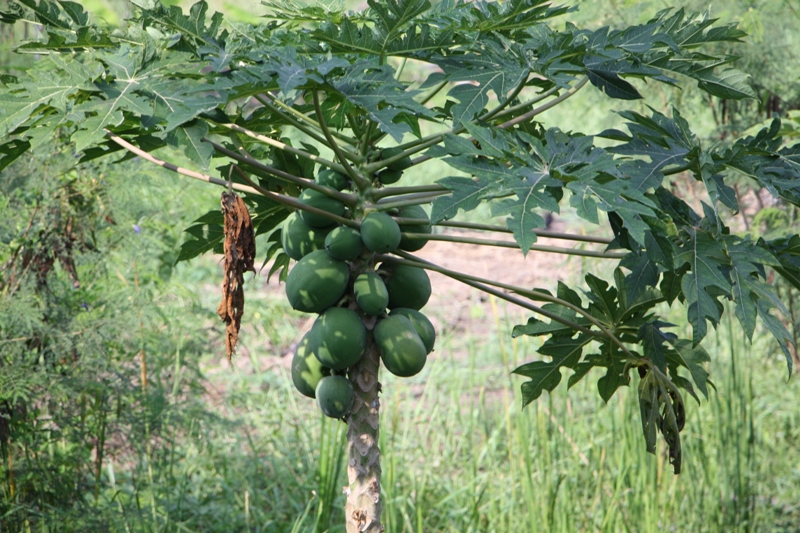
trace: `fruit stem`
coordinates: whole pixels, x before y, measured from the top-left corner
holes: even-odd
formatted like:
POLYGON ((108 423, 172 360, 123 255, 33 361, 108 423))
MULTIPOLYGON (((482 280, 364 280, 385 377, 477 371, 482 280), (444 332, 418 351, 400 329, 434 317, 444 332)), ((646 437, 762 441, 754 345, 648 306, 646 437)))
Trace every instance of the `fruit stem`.
MULTIPOLYGON (((521 248, 518 243, 511 241, 494 240, 455 235, 432 234, 420 233, 403 233, 403 237, 418 238, 428 240, 452 242, 466 244, 473 244, 517 249, 521 248)), ((542 245, 530 245, 529 250, 550 253, 555 253, 569 255, 607 259, 622 259, 628 252, 601 252, 589 250, 542 245)))
POLYGON ((381 475, 379 440, 379 412, 380 408, 378 375, 380 366, 379 350, 371 335, 365 355, 350 369, 349 377, 354 389, 354 400, 351 412, 347 419, 348 485, 345 489, 346 498, 345 511, 346 533, 382 533, 384 529, 380 522, 382 506, 380 481, 381 475))
POLYGON ((292 183, 302 188, 310 188, 342 202, 351 207, 355 205, 358 199, 355 195, 345 193, 320 185, 312 180, 292 175, 271 166, 262 163, 250 157, 235 152, 204 137, 202 140, 212 145, 215 150, 239 162, 244 165, 247 165, 292 183))
POLYGON ((365 190, 371 185, 369 181, 353 169, 353 168, 348 162, 340 147, 333 137, 327 125, 324 120, 324 116, 321 107, 318 91, 314 90, 312 96, 315 112, 324 136, 327 139, 329 147, 334 151, 344 170, 353 180, 357 188, 361 191, 365 190))
POLYGON ((599 329, 602 333, 594 332, 583 327, 558 315, 547 311, 537 306, 525 307, 546 317, 583 332, 606 338, 617 344, 624 353, 632 359, 637 359, 617 337, 592 315, 580 307, 569 302, 544 292, 528 289, 455 271, 449 270, 397 249, 396 254, 403 258, 399 260, 390 256, 380 256, 380 260, 400 263, 427 269, 437 272, 467 284, 476 283, 490 285, 520 294, 534 300, 543 301, 560 305, 569 309, 581 315, 599 329))

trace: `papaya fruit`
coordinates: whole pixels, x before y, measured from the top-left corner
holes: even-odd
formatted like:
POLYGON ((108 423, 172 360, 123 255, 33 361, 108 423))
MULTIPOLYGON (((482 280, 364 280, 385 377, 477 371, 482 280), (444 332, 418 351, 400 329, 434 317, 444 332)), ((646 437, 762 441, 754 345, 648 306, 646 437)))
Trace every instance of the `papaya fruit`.
POLYGON ((341 191, 349 187, 349 181, 347 176, 339 172, 329 169, 323 169, 318 174, 315 181, 320 185, 341 191))
POLYGON ((364 244, 369 250, 380 253, 389 252, 396 250, 401 240, 401 233, 398 223, 387 213, 375 211, 370 213, 364 217, 361 223, 361 237, 364 244))
POLYGON ((377 177, 381 184, 387 185, 395 183, 400 180, 403 174, 403 170, 394 170, 390 168, 387 168, 378 173, 377 177))
POLYGON ((324 247, 333 258, 341 260, 351 260, 359 256, 363 250, 364 246, 362 241, 360 232, 355 229, 343 226, 340 226, 329 232, 324 241, 324 247))
POLYGON ((333 258, 324 250, 317 250, 305 256, 296 263, 287 276, 285 288, 288 301, 293 308, 303 312, 320 313, 333 305, 343 296, 348 284, 350 273, 347 263, 333 258))
MULTIPOLYGON (((410 167, 412 162, 410 156, 407 156, 386 166, 390 169, 402 171, 410 167)), ((399 147, 391 147, 382 150, 380 156, 381 160, 385 160, 398 155, 404 151, 399 147)))
POLYGON ((359 308, 366 314, 372 316, 376 316, 380 315, 385 311, 389 301, 389 296, 385 285, 381 277, 374 270, 360 274, 354 282, 354 295, 359 308))
POLYGON ((337 375, 330 375, 322 378, 318 383, 315 392, 318 405, 321 411, 327 416, 332 418, 341 419, 348 415, 352 407, 354 396, 354 390, 352 384, 346 377, 337 375))
POLYGON ((426 349, 426 353, 430 353, 433 349, 435 342, 436 334, 434 326, 424 314, 417 310, 406 308, 395 308, 388 315, 393 316, 399 315, 407 317, 415 328, 426 349))
POLYGON ((306 333, 298 344, 293 357, 291 368, 291 375, 293 383, 298 391, 305 396, 315 399, 315 389, 320 379, 325 376, 330 375, 330 369, 323 366, 314 354, 315 349, 319 342, 318 330, 312 329, 306 333))
POLYGON ((286 254, 291 258, 295 260, 299 260, 306 255, 314 251, 324 248, 325 239, 330 230, 327 228, 317 228, 310 226, 303 221, 297 212, 289 215, 282 225, 281 234, 281 240, 282 246, 286 254))
POLYGON ((375 341, 379 348, 384 366, 393 374, 400 377, 409 377, 415 375, 424 367, 427 357, 426 349, 410 320, 406 316, 394 315, 386 318, 378 323, 374 330, 375 341))
POLYGON ((427 303, 431 294, 431 287, 430 280, 425 270, 415 267, 404 265, 383 263, 381 268, 386 274, 384 280, 389 296, 388 308, 392 309, 399 308, 408 308, 419 310, 427 303))
MULTIPOLYGON (((306 205, 317 208, 335 215, 340 216, 345 213, 345 205, 340 201, 330 197, 321 192, 311 189, 305 189, 300 195, 298 200, 306 205)), ((299 210, 298 212, 303 221, 310 226, 320 228, 331 226, 337 223, 323 215, 307 211, 299 210)))
MULTIPOLYGON (((413 205, 400 208, 398 213, 398 217, 416 219, 423 219, 428 222, 425 224, 405 224, 401 225, 401 232, 406 233, 423 233, 430 234, 432 230, 429 217, 422 206, 418 205, 413 205)), ((411 237, 401 236, 401 240, 399 246, 400 249, 408 251, 417 251, 424 247, 428 240, 423 237, 411 237)))
POLYGON ((318 329, 319 342, 314 351, 315 355, 323 366, 336 370, 344 370, 358 362, 361 358, 365 350, 367 337, 366 329, 357 313, 350 309, 337 307, 333 307, 328 309, 316 319, 313 329, 318 329))

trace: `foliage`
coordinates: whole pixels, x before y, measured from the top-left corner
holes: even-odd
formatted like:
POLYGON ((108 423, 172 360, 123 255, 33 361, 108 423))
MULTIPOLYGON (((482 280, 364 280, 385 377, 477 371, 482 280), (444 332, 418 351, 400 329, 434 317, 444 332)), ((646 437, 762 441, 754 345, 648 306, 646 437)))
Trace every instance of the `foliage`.
MULTIPOLYGON (((734 233, 728 219, 741 208, 728 177, 743 173, 754 186, 799 206, 800 145, 784 145, 780 120, 727 146, 703 146, 681 114, 623 112, 627 131, 612 129, 592 135, 563 131, 537 121, 537 114, 562 102, 589 83, 612 99, 639 100, 642 80, 679 87, 688 78, 710 97, 739 101, 756 95, 742 72, 731 67, 734 57, 713 47, 741 41, 743 31, 682 10, 662 10, 646 23, 618 30, 553 29, 553 20, 569 11, 539 0, 512 0, 506 3, 410 0, 372 1, 362 13, 274 2, 269 23, 228 27, 200 1, 188 13, 156 2, 142 2, 137 16, 123 31, 107 32, 93 25, 77 3, 18 0, 1 20, 34 19, 44 25, 44 37, 19 49, 49 56, 23 77, 6 79, 0 95, 0 134, 11 136, 0 148, 0 168, 57 133, 71 139, 86 161, 115 153, 127 141, 142 154, 175 145, 199 167, 209 168, 215 158, 226 158, 215 170, 246 193, 258 232, 272 232, 267 258, 274 258, 273 270, 283 270, 289 261, 278 248, 277 225, 297 203, 294 199, 318 165, 345 173, 353 180, 358 209, 384 209, 432 201, 431 221, 440 224, 485 202, 503 219, 523 253, 535 249, 536 235, 546 226, 541 211, 558 211, 565 205, 589 223, 610 227, 614 237, 606 257, 619 259, 612 284, 589 274, 583 296, 564 285, 555 294, 473 279, 456 272, 444 273, 488 291, 492 283, 519 294, 505 297, 551 321, 532 318, 515 332, 546 337, 540 353, 553 361, 525 363, 514 371, 532 379, 523 385, 523 402, 528 403, 560 383, 562 366, 573 370, 571 385, 599 366, 598 392, 606 402, 637 368, 643 431, 649 452, 654 450, 658 429, 667 443, 675 472, 680 471, 685 404, 678 388, 707 395, 706 352, 699 344, 721 320, 727 301, 750 340, 758 317, 778 341, 791 372, 790 335, 774 312, 786 312, 768 277, 773 271, 796 284, 798 248, 790 236, 752 239, 734 233), (372 182, 377 171, 415 153, 414 166, 440 158, 454 173, 418 188, 381 188, 372 182), (698 213, 666 187, 666 176, 688 172, 709 194, 698 213), (662 302, 682 305, 692 326, 692 339, 678 338, 662 315, 662 302), (407 62, 423 63, 430 73, 419 83, 401 74, 407 62), (381 142, 389 136, 400 146, 400 154, 383 159, 381 142), (304 134, 302 143, 294 143, 284 134, 290 129, 304 134), (439 130, 425 137, 421 132, 432 124, 439 130)), ((204 217, 194 248, 181 254, 186 259, 214 245, 216 222, 204 217)), ((419 259, 401 253, 401 260, 421 267, 419 259)))

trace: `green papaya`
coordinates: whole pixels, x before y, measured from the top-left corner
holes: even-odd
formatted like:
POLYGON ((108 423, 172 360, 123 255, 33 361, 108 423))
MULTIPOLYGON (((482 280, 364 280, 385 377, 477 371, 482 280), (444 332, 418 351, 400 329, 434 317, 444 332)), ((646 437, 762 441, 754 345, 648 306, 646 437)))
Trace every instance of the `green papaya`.
POLYGON ((281 234, 281 240, 282 246, 286 254, 291 258, 295 260, 299 260, 306 255, 313 251, 323 249, 326 237, 329 232, 329 228, 317 228, 310 226, 303 221, 297 212, 289 215, 282 225, 281 234))
POLYGON ((305 256, 296 263, 287 276, 285 289, 288 301, 293 308, 303 312, 320 313, 335 304, 343 295, 347 287, 349 279, 349 268, 346 262, 334 259, 324 250, 317 250, 305 256))
POLYGON ((293 383, 298 391, 302 394, 311 398, 315 398, 315 390, 318 383, 324 376, 330 375, 330 369, 323 366, 316 357, 314 353, 319 341, 318 331, 313 328, 306 333, 298 344, 293 357, 291 369, 291 375, 293 383))
POLYGON ((376 316, 380 315, 385 311, 389 301, 389 295, 385 285, 381 277, 374 270, 360 274, 354 282, 354 293, 356 301, 360 309, 366 314, 372 316, 376 316))
POLYGON ((315 181, 319 184, 323 186, 335 189, 340 191, 349 187, 349 181, 347 176, 339 172, 329 169, 323 169, 318 174, 315 181))
POLYGON ((384 212, 379 212, 375 211, 370 213, 364 217, 361 223, 361 237, 364 244, 369 250, 380 253, 389 252, 396 250, 401 240, 401 234, 399 226, 393 218, 384 212))
POLYGON ((318 330, 319 343, 314 353, 322 365, 335 370, 344 370, 358 362, 361 358, 365 350, 367 337, 366 329, 357 313, 351 309, 336 307, 332 307, 322 313, 315 322, 313 328, 318 330))
POLYGON ((327 416, 338 419, 343 418, 348 415, 352 407, 354 396, 354 390, 352 384, 346 377, 337 375, 330 375, 322 378, 317 385, 315 392, 318 405, 321 411, 327 416))
POLYGON ((324 246, 328 253, 336 259, 343 260, 351 260, 359 256, 363 250, 364 246, 362 241, 360 232, 355 229, 343 226, 341 226, 332 230, 326 237, 324 242, 324 246))
POLYGON ((400 180, 403 174, 403 170, 394 170, 390 168, 386 168, 377 174, 378 179, 382 184, 387 185, 395 183, 400 180))
POLYGON ((425 270, 415 267, 404 265, 383 263, 381 268, 386 274, 384 280, 389 296, 389 308, 408 308, 419 310, 426 304, 431 294, 431 287, 430 280, 425 270))
MULTIPOLYGON (((397 216, 402 218, 419 219, 423 219, 428 222, 424 224, 401 224, 401 230, 404 233, 423 233, 430 234, 432 230, 429 217, 422 206, 418 205, 413 205, 400 208, 397 216)), ((402 236, 399 248, 408 251, 417 251, 424 247, 428 240, 423 237, 410 237, 402 236)))
POLYGON ((418 373, 425 366, 427 352, 423 343, 410 320, 406 316, 396 315, 385 318, 378 323, 374 330, 374 336, 381 353, 381 357, 385 367, 393 374, 400 377, 409 377, 418 373))
MULTIPOLYGON (((317 208, 337 216, 343 215, 345 211, 345 205, 340 201, 330 197, 323 193, 312 189, 305 189, 300 195, 298 200, 308 206, 317 208)), ((306 224, 313 227, 322 228, 334 225, 336 222, 323 215, 302 210, 298 210, 299 215, 306 224)))
POLYGON ((389 313, 389 317, 398 315, 405 316, 409 319, 420 337, 426 349, 426 353, 430 353, 433 349, 435 342, 436 334, 434 326, 424 314, 417 310, 406 308, 395 308, 389 313))
MULTIPOLYGON (((401 171, 410 167, 412 163, 409 155, 397 161, 391 163, 386 167, 392 170, 397 170, 401 171)), ((404 151, 399 147, 390 147, 382 150, 380 155, 382 160, 385 160, 398 155, 404 151)))

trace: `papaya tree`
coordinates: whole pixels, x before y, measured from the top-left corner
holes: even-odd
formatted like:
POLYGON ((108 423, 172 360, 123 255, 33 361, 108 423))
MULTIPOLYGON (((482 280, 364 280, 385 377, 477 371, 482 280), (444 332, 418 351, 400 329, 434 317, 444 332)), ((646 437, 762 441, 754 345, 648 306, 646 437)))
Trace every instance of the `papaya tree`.
POLYGON ((36 67, 18 76, 2 75, 0 93, 0 170, 41 143, 70 142, 81 162, 103 157, 140 160, 223 187, 221 205, 198 218, 180 252, 181 261, 214 249, 226 255, 220 318, 225 319, 228 356, 234 352, 244 308, 244 272, 262 265, 285 282, 288 301, 297 310, 320 315, 294 355, 293 379, 300 393, 316 398, 323 412, 348 423, 347 531, 381 531, 379 366, 401 377, 419 373, 435 343, 435 331, 421 311, 432 291, 427 271, 437 272, 530 311, 531 317, 511 334, 541 337, 540 360, 532 360, 513 371, 528 379, 520 386, 524 406, 561 383, 563 369, 569 369, 568 388, 595 372, 598 394, 607 402, 621 386, 637 385, 645 447, 654 454, 660 432, 675 473, 680 471, 686 396, 707 396, 710 384, 702 341, 730 307, 748 338, 761 326, 773 335, 791 370, 790 337, 779 316, 786 311, 770 280, 776 274, 800 289, 800 237, 793 234, 770 240, 739 235, 733 218, 742 208, 729 180, 736 176, 790 204, 800 205, 800 146, 782 142, 779 117, 757 135, 704 147, 678 109, 619 112, 624 127, 596 132, 565 131, 541 118, 544 111, 569 102, 578 91, 599 91, 612 100, 642 100, 648 84, 695 85, 715 99, 754 99, 747 76, 731 66, 734 57, 711 50, 745 37, 736 27, 676 8, 659 12, 647 23, 621 29, 582 29, 559 21, 572 9, 540 0, 479 1, 369 0, 367 9, 351 13, 335 2, 305 6, 289 0, 269 1, 262 25, 229 22, 201 1, 186 12, 155 0, 135 0, 136 12, 122 29, 99 28, 77 2, 16 0, 0 15, 3 23, 34 22, 42 28, 36 40, 19 44, 17 52, 41 55, 36 67), (579 291, 562 283, 550 288, 521 287, 444 268, 413 254, 431 240, 449 241, 458 255, 460 245, 517 247, 521 253, 562 253, 607 259, 610 280, 590 272, 579 291), (568 210, 598 229, 587 236, 547 230, 546 213, 568 210), (699 212, 670 190, 669 177, 681 173, 697 181, 707 194, 699 212), (663 315, 671 306, 683 309, 692 328, 691 338, 680 338, 663 315), (459 215, 485 204, 496 223, 459 220, 459 215), (538 236, 599 247, 593 250, 537 244, 538 236), (445 176, 424 171, 435 160, 451 169, 445 176), (442 228, 466 228, 484 237, 441 232, 442 228), (186 162, 180 167, 166 148, 180 149, 186 162), (255 236, 263 234, 266 250, 255 250, 255 236))

